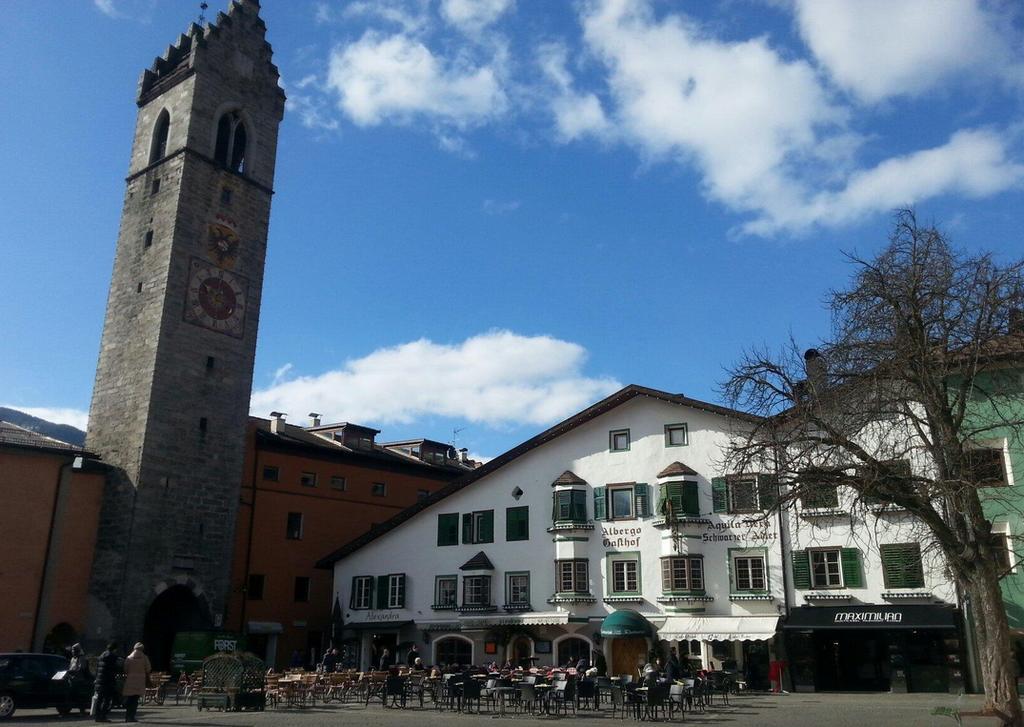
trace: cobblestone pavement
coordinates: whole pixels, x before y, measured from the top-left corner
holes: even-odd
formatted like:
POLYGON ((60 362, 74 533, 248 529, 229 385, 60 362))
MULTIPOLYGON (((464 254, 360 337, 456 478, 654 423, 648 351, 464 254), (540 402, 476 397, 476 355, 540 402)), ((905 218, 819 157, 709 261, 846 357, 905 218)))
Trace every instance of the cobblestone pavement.
MULTIPOLYGON (((794 694, 777 696, 753 694, 733 697, 731 707, 717 706, 703 714, 687 712, 681 724, 732 727, 743 725, 790 727, 877 727, 881 725, 955 727, 953 718, 931 714, 936 707, 954 707, 968 713, 979 709, 982 701, 976 694, 960 698, 942 694, 794 694)), ((199 711, 193 706, 144 707, 139 714, 140 722, 157 725, 180 725, 184 727, 273 727, 282 725, 309 727, 469 727, 506 722, 517 727, 551 727, 556 723, 581 727, 610 727, 634 721, 613 719, 610 712, 580 712, 577 718, 516 716, 498 717, 489 713, 469 714, 435 711, 431 707, 402 710, 381 708, 380 704, 369 705, 332 703, 304 709, 239 712, 199 711)), ((41 726, 79 724, 93 724, 88 717, 59 718, 53 710, 19 710, 15 717, 5 724, 41 726)), ((971 727, 994 727, 998 722, 994 719, 966 716, 962 723, 971 727)), ((113 712, 112 721, 123 720, 123 712, 113 712)))

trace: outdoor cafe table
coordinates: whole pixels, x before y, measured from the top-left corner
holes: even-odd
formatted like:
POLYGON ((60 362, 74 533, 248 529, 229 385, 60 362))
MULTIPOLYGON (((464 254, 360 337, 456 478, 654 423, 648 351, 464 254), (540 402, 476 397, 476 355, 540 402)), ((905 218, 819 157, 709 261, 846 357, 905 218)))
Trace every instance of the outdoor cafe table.
POLYGON ((501 686, 499 687, 494 687, 493 692, 498 695, 499 712, 498 716, 502 717, 506 716, 506 700, 508 696, 517 692, 516 687, 510 686, 501 686))
POLYGON ((550 714, 550 695, 553 685, 548 684, 536 683, 534 687, 544 706, 544 714, 550 714))

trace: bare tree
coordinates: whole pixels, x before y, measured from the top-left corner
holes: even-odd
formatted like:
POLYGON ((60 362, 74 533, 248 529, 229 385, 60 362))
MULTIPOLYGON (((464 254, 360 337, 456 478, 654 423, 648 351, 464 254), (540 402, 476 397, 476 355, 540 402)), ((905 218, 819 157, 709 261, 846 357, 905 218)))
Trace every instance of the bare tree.
POLYGON ((1007 618, 999 582, 1006 569, 983 503, 1002 496, 1005 507, 1019 507, 1006 488, 993 488, 992 463, 978 447, 994 437, 1007 438, 1019 452, 1024 409, 1020 386, 1004 386, 1006 374, 1024 365, 1024 328, 1021 324, 1024 260, 999 265, 990 254, 972 256, 953 248, 938 228, 919 225, 912 210, 898 212, 887 248, 873 260, 847 255, 856 270, 849 287, 829 294, 833 320, 830 338, 803 355, 792 339, 778 354, 763 350, 748 351, 730 372, 723 389, 732 406, 766 418, 748 434, 736 436, 727 455, 732 468, 756 470, 765 460, 773 460, 783 486, 779 508, 832 487, 849 487, 859 506, 887 505, 904 509, 920 523, 945 560, 962 596, 971 604, 988 711, 1012 726, 1023 724, 1007 618))

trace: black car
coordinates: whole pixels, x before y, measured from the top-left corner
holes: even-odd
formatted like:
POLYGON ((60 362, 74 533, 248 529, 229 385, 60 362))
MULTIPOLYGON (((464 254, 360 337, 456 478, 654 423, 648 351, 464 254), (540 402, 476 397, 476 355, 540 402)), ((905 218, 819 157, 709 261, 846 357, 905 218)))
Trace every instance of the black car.
POLYGON ((0 653, 0 721, 11 718, 17 708, 34 709, 54 707, 64 716, 76 708, 87 712, 91 704, 92 686, 89 680, 53 679, 54 675, 68 668, 69 662, 65 657, 49 654, 17 653, 0 653))

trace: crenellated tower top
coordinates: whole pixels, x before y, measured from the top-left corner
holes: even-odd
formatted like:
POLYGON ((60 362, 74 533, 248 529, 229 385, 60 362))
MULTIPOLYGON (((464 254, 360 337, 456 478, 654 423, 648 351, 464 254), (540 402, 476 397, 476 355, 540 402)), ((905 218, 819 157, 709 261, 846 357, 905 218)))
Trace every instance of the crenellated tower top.
MULTIPOLYGON (((140 107, 192 75, 214 56, 221 55, 210 51, 214 46, 221 44, 231 47, 240 59, 254 67, 246 69, 272 83, 283 98, 284 94, 278 83, 281 74, 272 60, 273 50, 265 38, 266 26, 259 14, 260 6, 258 0, 231 0, 228 12, 218 12, 214 21, 202 27, 194 22, 160 57, 156 57, 151 67, 143 71, 139 83, 137 103, 140 107), (264 65, 261 73, 256 73, 255 65, 264 65)), ((217 57, 216 62, 223 60, 217 57)))

